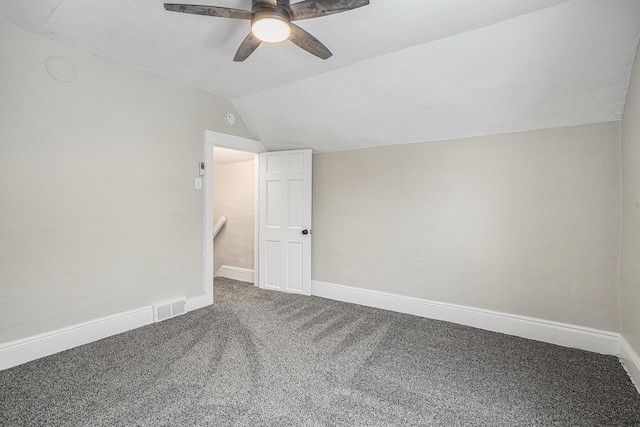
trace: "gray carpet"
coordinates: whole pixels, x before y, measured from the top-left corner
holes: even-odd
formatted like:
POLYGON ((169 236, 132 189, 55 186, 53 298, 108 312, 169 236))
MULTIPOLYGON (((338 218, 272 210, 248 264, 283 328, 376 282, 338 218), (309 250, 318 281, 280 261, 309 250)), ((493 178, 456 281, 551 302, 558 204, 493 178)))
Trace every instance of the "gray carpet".
POLYGON ((403 425, 464 426, 640 426, 640 397, 616 358, 422 318, 322 299, 259 290, 249 284, 216 278, 214 306, 0 372, 0 425, 5 426, 372 426, 403 425))

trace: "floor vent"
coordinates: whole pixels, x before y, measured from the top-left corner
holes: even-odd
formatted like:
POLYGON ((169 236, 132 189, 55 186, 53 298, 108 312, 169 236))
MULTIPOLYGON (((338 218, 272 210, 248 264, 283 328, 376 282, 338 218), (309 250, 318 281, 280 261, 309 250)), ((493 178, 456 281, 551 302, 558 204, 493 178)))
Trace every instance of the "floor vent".
POLYGON ((181 299, 153 305, 154 313, 154 321, 157 322, 165 320, 186 313, 186 299, 181 299))

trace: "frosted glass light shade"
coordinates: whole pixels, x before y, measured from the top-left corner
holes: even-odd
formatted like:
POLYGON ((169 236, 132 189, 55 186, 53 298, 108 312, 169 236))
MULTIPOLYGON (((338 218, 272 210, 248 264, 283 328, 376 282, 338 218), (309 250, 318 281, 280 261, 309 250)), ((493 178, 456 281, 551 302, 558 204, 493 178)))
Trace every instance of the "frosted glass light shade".
POLYGON ((271 43, 280 42, 288 39, 291 33, 291 27, 289 22, 277 15, 273 14, 273 15, 261 17, 257 16, 252 23, 252 31, 253 35, 262 41, 271 43))

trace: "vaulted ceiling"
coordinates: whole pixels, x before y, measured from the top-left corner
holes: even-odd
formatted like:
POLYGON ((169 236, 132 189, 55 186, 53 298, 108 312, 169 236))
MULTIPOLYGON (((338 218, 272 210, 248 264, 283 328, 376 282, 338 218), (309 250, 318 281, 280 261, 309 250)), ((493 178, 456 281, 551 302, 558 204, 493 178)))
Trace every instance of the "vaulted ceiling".
MULTIPOLYGON (((244 63, 232 62, 236 50, 249 31, 248 21, 166 12, 160 0, 0 0, 0 20, 62 43, 230 99, 252 132, 270 149, 307 148, 326 151, 463 137, 618 120, 623 112, 627 86, 640 31, 640 0, 372 0, 370 5, 343 13, 297 23, 322 41, 334 54, 328 61, 320 60, 288 42, 261 45, 244 63)), ((202 0, 197 3, 249 9, 251 0, 202 0)))

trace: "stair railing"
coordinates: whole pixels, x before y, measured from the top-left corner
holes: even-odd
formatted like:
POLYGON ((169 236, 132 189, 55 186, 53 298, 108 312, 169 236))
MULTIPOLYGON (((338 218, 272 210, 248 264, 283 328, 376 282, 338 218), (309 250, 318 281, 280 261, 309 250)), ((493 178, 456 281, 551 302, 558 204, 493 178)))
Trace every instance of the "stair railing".
POLYGON ((218 219, 218 220, 214 226, 214 239, 222 228, 226 222, 226 217, 222 216, 218 219))

